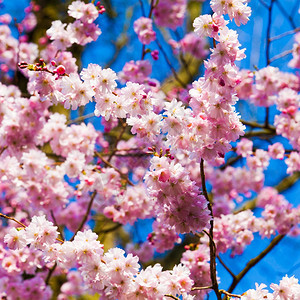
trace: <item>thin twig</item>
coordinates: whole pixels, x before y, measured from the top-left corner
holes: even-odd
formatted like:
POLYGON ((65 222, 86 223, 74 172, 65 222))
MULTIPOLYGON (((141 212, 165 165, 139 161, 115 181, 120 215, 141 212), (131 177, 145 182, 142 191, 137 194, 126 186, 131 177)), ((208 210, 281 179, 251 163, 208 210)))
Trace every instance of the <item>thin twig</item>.
POLYGON ((112 151, 107 160, 109 163, 117 150, 117 146, 119 142, 122 138, 122 137, 125 132, 127 126, 126 122, 121 119, 121 126, 122 126, 119 134, 115 141, 115 142, 113 146, 112 151))
MULTIPOLYGON (((155 7, 154 0, 151 0, 149 13, 148 14, 148 15, 149 20, 152 16, 153 10, 155 7)), ((143 44, 142 51, 142 55, 141 60, 144 60, 146 53, 146 48, 145 44, 143 44)), ((145 15, 145 13, 142 1, 141 0, 138 2, 140 2, 143 13, 144 17, 145 15)))
POLYGON ((300 27, 298 27, 294 29, 283 33, 276 36, 270 38, 270 42, 280 39, 288 35, 290 35, 298 32, 299 30, 300 32, 300 27))
POLYGON ((66 124, 69 125, 71 124, 80 122, 89 118, 91 118, 95 116, 95 114, 93 113, 89 113, 91 114, 84 115, 74 119, 69 120, 66 124))
POLYGON ((139 1, 140 4, 143 17, 147 16, 146 15, 143 2, 144 1, 140 0, 139 1))
POLYGON ((211 289, 214 287, 210 286, 206 286, 202 287, 194 287, 190 290, 192 291, 201 290, 211 289))
POLYGON ((293 20, 292 16, 289 15, 282 4, 278 1, 280 0, 275 0, 276 3, 281 12, 287 19, 290 23, 291 26, 294 30, 296 27, 296 26, 293 20))
POLYGON ((176 300, 180 300, 181 299, 177 297, 170 294, 166 294, 163 296, 168 297, 169 297, 176 300))
MULTIPOLYGON (((237 156, 228 158, 226 162, 226 163, 221 166, 220 165, 220 170, 222 170, 227 169, 225 168, 232 165, 241 159, 243 157, 240 155, 237 156)), ((232 150, 233 152, 233 149, 232 150)))
POLYGON ((217 256, 216 256, 222 265, 228 272, 233 278, 236 278, 236 276, 229 268, 220 257, 218 254, 217 256))
MULTIPOLYGON (((27 226, 21 222, 16 219, 12 217, 10 217, 1 213, 0 212, 0 217, 1 217, 11 220, 15 222, 24 228, 27 228, 27 226)), ((57 241, 63 244, 64 242, 64 241, 58 238, 56 238, 56 242, 57 241)))
POLYGON ((289 50, 283 51, 283 52, 277 55, 276 55, 270 59, 270 63, 271 63, 276 60, 284 57, 285 56, 289 55, 289 54, 293 53, 293 49, 291 49, 289 50))
POLYGON ((260 3, 266 8, 268 8, 268 6, 263 0, 259 0, 260 3))
POLYGON ((158 40, 159 39, 156 39, 156 43, 158 46, 166 61, 173 74, 173 75, 176 80, 181 86, 185 88, 186 86, 184 82, 179 78, 177 73, 175 69, 172 65, 168 58, 168 57, 165 51, 158 40))
POLYGON ((126 180, 126 181, 129 185, 134 186, 134 185, 129 179, 127 175, 123 173, 117 168, 114 166, 102 156, 99 152, 95 152, 96 156, 100 158, 103 162, 105 164, 109 167, 112 168, 120 174, 122 178, 126 180))
POLYGON ((50 209, 50 213, 53 220, 55 226, 57 226, 59 232, 62 239, 63 240, 65 239, 62 231, 60 227, 57 222, 52 209, 51 211, 50 209))
MULTIPOLYGON (((267 67, 270 63, 270 36, 272 21, 272 11, 273 5, 275 0, 271 0, 270 6, 268 8, 268 20, 266 36, 266 57, 267 67)), ((268 128, 269 124, 269 107, 266 107, 265 124, 265 128, 268 128)))
POLYGON ((232 297, 241 298, 241 295, 234 294, 230 293, 225 290, 221 289, 220 292, 228 296, 232 297))
MULTIPOLYGON (((247 126, 250 126, 252 128, 265 128, 265 125, 263 125, 253 121, 248 121, 240 119, 241 123, 247 126)), ((276 128, 273 126, 269 125, 268 129, 273 130, 275 133, 276 128)))
POLYGON ((45 284, 48 285, 51 277, 55 270, 57 266, 57 263, 55 262, 52 268, 50 268, 46 278, 45 280, 45 284))
POLYGON ((11 220, 15 222, 24 228, 28 227, 22 223, 14 218, 12 217, 10 217, 1 213, 0 212, 0 217, 1 217, 11 220))
POLYGON ((97 193, 96 189, 91 196, 88 206, 87 210, 82 220, 82 221, 70 240, 71 241, 73 241, 77 233, 82 229, 86 222, 88 218, 89 214, 90 213, 93 202, 97 194, 97 193))

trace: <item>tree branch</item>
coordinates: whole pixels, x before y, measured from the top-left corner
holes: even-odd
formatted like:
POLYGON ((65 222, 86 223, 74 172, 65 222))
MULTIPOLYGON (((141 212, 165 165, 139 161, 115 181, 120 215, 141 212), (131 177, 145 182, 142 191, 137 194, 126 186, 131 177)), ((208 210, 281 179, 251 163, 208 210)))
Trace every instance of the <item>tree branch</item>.
POLYGON ((222 265, 229 273, 233 278, 236 278, 236 276, 229 268, 220 257, 218 254, 217 256, 216 256, 222 265))
POLYGON ((96 189, 91 196, 91 198, 89 202, 87 210, 82 220, 82 221, 70 240, 71 241, 73 241, 77 233, 82 229, 85 224, 86 220, 87 221, 89 214, 90 213, 93 202, 97 194, 97 193, 96 189))
POLYGON ((207 205, 211 215, 209 235, 210 260, 210 273, 212 284, 212 288, 214 291, 216 295, 218 300, 221 300, 221 294, 219 291, 218 283, 216 273, 216 247, 213 239, 213 235, 214 221, 213 216, 212 203, 208 196, 208 195, 205 182, 204 161, 201 157, 200 166, 200 171, 202 186, 202 190, 205 197, 208 203, 207 205))
POLYGON ((277 235, 264 250, 258 255, 254 258, 249 261, 244 269, 234 278, 232 283, 228 290, 229 293, 231 293, 244 276, 248 273, 249 270, 253 267, 260 261, 285 237, 285 235, 277 235))
POLYGON ((98 152, 95 152, 96 156, 100 158, 103 162, 105 164, 109 167, 112 168, 120 174, 120 175, 129 185, 134 186, 134 185, 129 179, 127 175, 123 173, 117 168, 115 167, 108 161, 98 152))

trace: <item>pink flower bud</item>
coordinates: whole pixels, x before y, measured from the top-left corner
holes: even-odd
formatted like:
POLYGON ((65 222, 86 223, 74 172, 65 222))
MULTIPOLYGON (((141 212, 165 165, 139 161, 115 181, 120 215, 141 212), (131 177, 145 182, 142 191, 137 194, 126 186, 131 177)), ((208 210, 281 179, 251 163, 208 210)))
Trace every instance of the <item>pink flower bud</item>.
POLYGON ((158 60, 159 56, 158 58, 159 51, 157 50, 155 50, 151 52, 151 55, 154 60, 158 60))
POLYGON ((39 44, 41 45, 45 45, 48 41, 48 38, 46 37, 41 37, 39 40, 39 44))
POLYGON ((63 65, 59 65, 56 69, 56 71, 57 75, 61 76, 65 74, 66 71, 64 66, 63 65))
POLYGON ((7 73, 9 70, 8 66, 4 64, 3 63, 0 67, 0 68, 3 73, 7 73))
POLYGON ((102 6, 99 10, 98 13, 101 14, 102 14, 107 10, 102 6))
POLYGON ((22 43, 24 43, 28 42, 28 36, 27 35, 23 35, 19 37, 19 41, 22 43))

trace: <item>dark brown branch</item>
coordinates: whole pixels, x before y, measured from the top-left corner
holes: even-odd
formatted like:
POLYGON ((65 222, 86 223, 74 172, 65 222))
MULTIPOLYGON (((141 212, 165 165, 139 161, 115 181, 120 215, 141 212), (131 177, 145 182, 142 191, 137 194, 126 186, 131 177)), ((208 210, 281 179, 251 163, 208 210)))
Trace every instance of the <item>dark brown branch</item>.
POLYGON ((168 58, 167 54, 166 53, 158 40, 159 39, 156 39, 156 43, 158 46, 166 61, 173 74, 174 77, 179 84, 184 88, 186 87, 186 84, 179 78, 177 73, 175 69, 172 65, 168 58))
POLYGON ((265 137, 269 138, 274 136, 276 132, 273 132, 275 131, 268 129, 270 128, 266 128, 265 130, 256 131, 248 132, 243 136, 247 138, 254 137, 265 137))
POLYGON ((229 268, 220 257, 219 255, 215 256, 217 257, 219 261, 222 265, 228 272, 233 278, 236 278, 236 276, 229 268))
POLYGON ((176 300, 181 300, 179 298, 170 294, 166 294, 163 296, 168 297, 169 297, 176 300))
POLYGON ((45 284, 48 285, 49 285, 49 282, 51 277, 55 270, 57 266, 57 263, 55 262, 52 268, 50 268, 46 278, 45 280, 45 284))
POLYGON ((122 137, 125 132, 127 126, 126 122, 121 119, 121 125, 122 123, 121 127, 122 126, 119 134, 115 141, 114 145, 113 146, 111 154, 110 154, 108 159, 107 160, 109 163, 117 150, 117 146, 119 142, 122 138, 122 137))
POLYGON ((55 226, 57 226, 59 232, 62 239, 63 240, 65 239, 62 231, 60 227, 57 222, 52 209, 51 211, 50 209, 50 213, 53 220, 55 226))
POLYGON ((281 12, 286 18, 290 23, 290 24, 293 29, 296 29, 296 26, 292 17, 292 16, 289 15, 282 4, 278 1, 280 0, 275 0, 276 3, 278 7, 281 11, 281 12))
POLYGON ((84 226, 88 218, 89 214, 90 213, 93 202, 97 194, 97 191, 94 191, 89 202, 87 210, 82 220, 82 221, 70 240, 71 241, 73 241, 76 235, 84 226))
POLYGON ((220 292, 230 297, 242 298, 241 297, 241 295, 234 294, 230 293, 225 290, 221 289, 220 292))
POLYGON ((98 152, 95 152, 96 156, 100 158, 103 162, 106 165, 111 168, 112 168, 120 174, 120 175, 129 185, 134 186, 134 185, 129 179, 127 175, 123 173, 117 168, 115 167, 108 161, 98 152))
MULTIPOLYGON (((213 240, 213 232, 214 224, 213 215, 212 204, 208 196, 208 195, 205 182, 204 161, 201 157, 200 166, 200 171, 202 186, 203 195, 204 195, 207 201, 208 208, 210 212, 211 216, 210 224, 210 228, 208 236, 209 236, 210 259, 210 275, 212 283, 212 288, 214 291, 216 295, 218 300, 221 300, 221 294, 219 291, 218 283, 216 273, 216 248, 215 244, 213 240)), ((204 232, 207 234, 205 230, 204 232)))
POLYGON ((244 276, 247 274, 249 270, 253 267, 267 255, 279 242, 283 239, 285 235, 277 235, 264 250, 258 255, 254 258, 249 261, 246 266, 236 277, 233 281, 231 285, 228 290, 229 293, 231 293, 244 276))

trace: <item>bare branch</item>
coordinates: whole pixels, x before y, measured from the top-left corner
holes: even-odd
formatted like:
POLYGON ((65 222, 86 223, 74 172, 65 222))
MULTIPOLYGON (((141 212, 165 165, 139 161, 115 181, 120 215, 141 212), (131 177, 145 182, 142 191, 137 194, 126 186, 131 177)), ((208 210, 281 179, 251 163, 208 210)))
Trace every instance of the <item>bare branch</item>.
POLYGON ((82 221, 70 240, 71 241, 73 241, 77 233, 82 229, 86 222, 88 218, 89 214, 90 213, 93 202, 97 194, 97 191, 94 191, 89 202, 87 210, 82 220, 82 221))
POLYGON ((221 289, 220 292, 230 297, 242 298, 241 297, 241 295, 234 294, 230 293, 225 290, 221 289))
MULTIPOLYGON (((205 197, 208 203, 207 205, 211 215, 210 226, 209 235, 208 233, 209 238, 210 258, 210 275, 212 283, 212 288, 214 291, 216 295, 218 300, 222 300, 219 290, 216 272, 216 247, 213 238, 213 233, 214 223, 213 216, 212 203, 208 196, 208 195, 205 182, 204 161, 201 157, 200 166, 200 171, 202 186, 202 190, 205 197)), ((204 232, 207 234, 205 230, 204 232)))
POLYGON ((129 185, 134 186, 134 184, 129 180, 128 175, 127 175, 123 173, 117 168, 114 166, 107 160, 98 152, 95 152, 96 156, 100 158, 103 162, 105 164, 109 167, 112 168, 120 174, 122 178, 126 180, 126 181, 129 185))
POLYGON ((244 269, 234 278, 232 283, 228 290, 229 293, 231 293, 244 276, 248 273, 249 270, 253 267, 260 261, 285 237, 285 235, 277 235, 264 250, 258 255, 254 258, 249 261, 244 269))
POLYGON ((300 27, 298 27, 294 29, 283 33, 276 36, 270 38, 270 42, 277 40, 289 35, 296 33, 300 31, 300 27))
POLYGON ((270 63, 271 63, 276 60, 284 57, 285 56, 286 56, 292 53, 293 51, 293 49, 288 50, 284 51, 283 52, 275 56, 270 59, 270 63))
POLYGON ((233 278, 236 278, 236 276, 229 268, 220 257, 218 254, 217 256, 216 256, 222 265, 229 273, 233 278))

